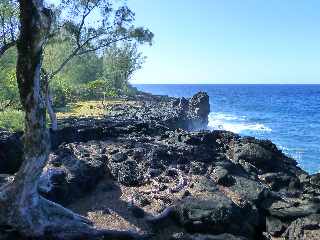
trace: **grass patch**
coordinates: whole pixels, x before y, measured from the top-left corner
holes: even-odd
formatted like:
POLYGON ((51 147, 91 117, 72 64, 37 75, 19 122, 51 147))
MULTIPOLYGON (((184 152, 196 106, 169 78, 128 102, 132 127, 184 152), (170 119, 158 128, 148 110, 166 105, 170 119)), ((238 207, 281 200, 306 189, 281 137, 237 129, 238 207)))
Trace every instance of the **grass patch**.
MULTIPOLYGON (((130 101, 120 100, 107 100, 103 102, 101 101, 81 101, 67 106, 63 108, 56 109, 57 113, 57 118, 62 119, 71 117, 76 118, 85 118, 89 117, 98 118, 103 118, 108 114, 108 110, 111 106, 119 104, 123 104, 124 102, 129 105, 134 105, 135 103, 130 101)), ((6 129, 13 132, 16 131, 22 131, 24 128, 24 117, 25 115, 23 111, 16 110, 12 109, 7 109, 6 111, 0 112, 0 128, 6 129)), ((47 119, 48 127, 50 121, 49 117, 47 115, 47 119)))
POLYGON ((24 117, 25 115, 23 111, 9 109, 2 112, 0 112, 0 128, 6 129, 13 132, 16 131, 22 131, 24 128, 24 117))
POLYGON ((57 109, 57 118, 60 119, 71 117, 85 118, 87 117, 102 118, 106 116, 108 112, 108 106, 119 104, 124 102, 124 100, 109 100, 105 101, 82 101, 66 106, 68 107, 57 109))

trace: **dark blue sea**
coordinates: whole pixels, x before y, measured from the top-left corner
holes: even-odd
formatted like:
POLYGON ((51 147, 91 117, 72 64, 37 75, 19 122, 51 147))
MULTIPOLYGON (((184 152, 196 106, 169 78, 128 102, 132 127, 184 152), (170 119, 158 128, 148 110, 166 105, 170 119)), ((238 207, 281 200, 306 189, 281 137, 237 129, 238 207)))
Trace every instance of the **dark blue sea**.
POLYGON ((297 160, 299 164, 299 166, 310 173, 315 173, 320 172, 320 85, 142 85, 134 85, 140 90, 155 94, 166 95, 177 97, 190 97, 198 91, 204 91, 208 93, 210 97, 211 112, 209 116, 209 128, 214 129, 222 129, 227 130, 244 135, 254 136, 261 139, 270 139, 284 152, 297 160))

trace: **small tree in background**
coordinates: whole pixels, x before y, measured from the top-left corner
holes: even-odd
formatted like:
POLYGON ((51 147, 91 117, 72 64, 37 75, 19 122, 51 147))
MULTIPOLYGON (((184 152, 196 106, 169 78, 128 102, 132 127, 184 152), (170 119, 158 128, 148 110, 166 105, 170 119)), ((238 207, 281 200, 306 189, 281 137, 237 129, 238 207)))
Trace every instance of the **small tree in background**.
POLYGON ((145 59, 142 55, 137 49, 137 44, 126 43, 119 46, 114 45, 106 50, 103 57, 103 76, 106 81, 111 83, 112 86, 119 91, 118 95, 130 93, 130 88, 129 81, 133 75, 133 73, 140 69, 144 63, 145 59))

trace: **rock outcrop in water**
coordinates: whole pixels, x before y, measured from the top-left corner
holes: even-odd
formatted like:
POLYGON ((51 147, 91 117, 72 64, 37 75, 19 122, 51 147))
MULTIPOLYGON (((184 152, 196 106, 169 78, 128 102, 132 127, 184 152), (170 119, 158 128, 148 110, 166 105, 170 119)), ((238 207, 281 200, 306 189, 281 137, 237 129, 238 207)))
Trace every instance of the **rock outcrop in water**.
MULTIPOLYGON (((60 203, 89 218, 97 227, 127 231, 133 231, 139 234, 135 239, 191 240, 239 239, 320 239, 320 175, 309 175, 298 167, 296 161, 286 156, 270 141, 241 136, 227 131, 189 131, 206 126, 209 109, 208 96, 204 93, 199 93, 189 100, 160 97, 151 97, 119 104, 108 109, 109 115, 103 120, 85 119, 81 120, 69 119, 60 123, 65 126, 52 135, 54 149, 42 176, 39 189, 43 195, 52 200, 60 203)), ((11 180, 11 176, 3 175, 0 184, 11 180)), ((2 164, 9 157, 1 158, 2 164)))

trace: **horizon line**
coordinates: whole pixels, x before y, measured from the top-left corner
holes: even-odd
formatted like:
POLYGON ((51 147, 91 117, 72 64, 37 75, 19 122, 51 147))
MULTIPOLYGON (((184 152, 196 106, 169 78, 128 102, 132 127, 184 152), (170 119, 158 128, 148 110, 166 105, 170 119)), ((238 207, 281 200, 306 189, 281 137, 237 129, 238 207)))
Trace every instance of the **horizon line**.
POLYGON ((320 85, 320 83, 130 83, 133 85, 320 85))

